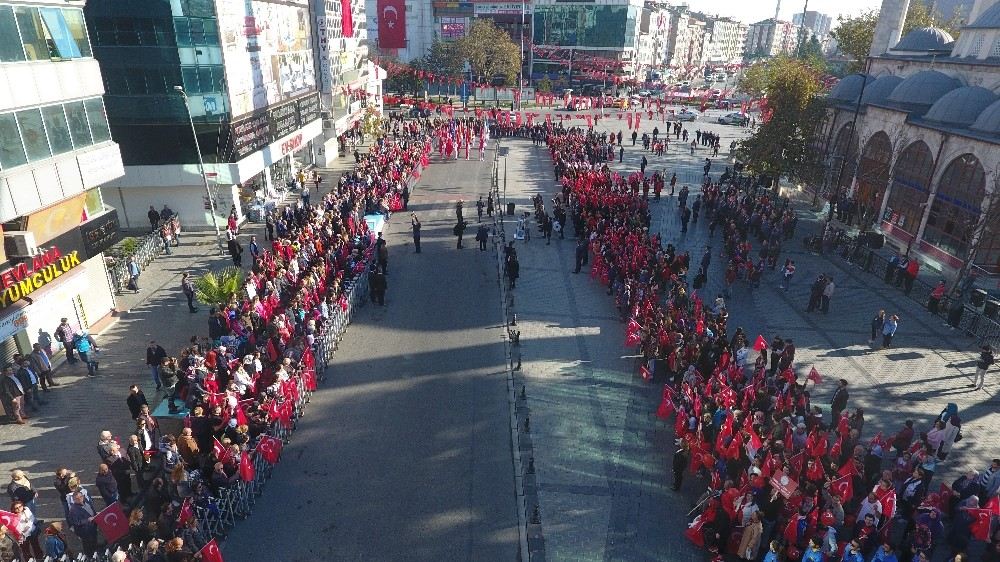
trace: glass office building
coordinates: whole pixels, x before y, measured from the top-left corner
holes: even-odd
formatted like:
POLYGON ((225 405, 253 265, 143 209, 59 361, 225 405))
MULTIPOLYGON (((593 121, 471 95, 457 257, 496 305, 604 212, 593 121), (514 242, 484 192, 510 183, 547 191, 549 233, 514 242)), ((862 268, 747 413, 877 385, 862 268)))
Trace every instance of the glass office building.
POLYGON ((629 5, 561 4, 534 5, 534 35, 537 45, 588 48, 622 49, 635 45, 636 25, 641 12, 641 6, 629 5))

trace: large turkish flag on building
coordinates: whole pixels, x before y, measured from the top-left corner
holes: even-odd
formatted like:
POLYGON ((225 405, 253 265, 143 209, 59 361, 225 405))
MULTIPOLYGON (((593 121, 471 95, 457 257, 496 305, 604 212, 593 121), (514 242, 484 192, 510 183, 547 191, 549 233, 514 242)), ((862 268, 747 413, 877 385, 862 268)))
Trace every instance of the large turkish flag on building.
POLYGON ((351 0, 341 0, 342 22, 342 36, 346 38, 353 38, 353 17, 351 4, 351 0))
POLYGON ((378 18, 378 47, 383 48, 406 48, 405 14, 405 0, 377 0, 378 18))

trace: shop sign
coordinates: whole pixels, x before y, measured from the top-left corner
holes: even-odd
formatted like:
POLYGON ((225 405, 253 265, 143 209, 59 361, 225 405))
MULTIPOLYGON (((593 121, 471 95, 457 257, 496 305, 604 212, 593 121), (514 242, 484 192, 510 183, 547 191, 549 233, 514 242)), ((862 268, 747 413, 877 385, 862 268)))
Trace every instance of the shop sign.
POLYGON ((80 229, 87 256, 92 257, 109 248, 119 241, 122 237, 119 220, 116 210, 112 210, 82 225, 80 229))
POLYGON ((286 155, 296 150, 303 145, 303 135, 300 133, 284 141, 281 145, 281 152, 282 156, 286 155))
POLYGON ((75 267, 81 264, 79 253, 75 250, 66 255, 62 255, 57 247, 51 247, 42 254, 20 263, 0 273, 0 307, 6 307, 26 297, 32 292, 41 288, 75 267))
POLYGON ((320 100, 318 92, 302 98, 268 108, 243 119, 227 124, 226 129, 228 137, 221 150, 223 158, 228 162, 236 162, 288 135, 319 118, 320 112, 320 100))
POLYGON ((518 15, 522 14, 522 4, 518 3, 504 3, 500 4, 475 4, 475 13, 477 16, 482 15, 518 15))
POLYGON ((5 340, 20 331, 26 328, 28 324, 28 316, 26 308, 22 308, 0 319, 0 340, 5 340))

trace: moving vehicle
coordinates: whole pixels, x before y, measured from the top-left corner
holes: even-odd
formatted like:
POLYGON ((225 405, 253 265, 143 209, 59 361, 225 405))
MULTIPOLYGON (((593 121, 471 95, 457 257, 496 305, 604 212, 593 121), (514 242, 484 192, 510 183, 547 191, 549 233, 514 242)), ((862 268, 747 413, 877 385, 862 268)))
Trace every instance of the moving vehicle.
POLYGON ((718 123, 726 125, 736 125, 740 124, 744 121, 746 117, 744 114, 738 112, 734 112, 725 115, 718 118, 718 123))

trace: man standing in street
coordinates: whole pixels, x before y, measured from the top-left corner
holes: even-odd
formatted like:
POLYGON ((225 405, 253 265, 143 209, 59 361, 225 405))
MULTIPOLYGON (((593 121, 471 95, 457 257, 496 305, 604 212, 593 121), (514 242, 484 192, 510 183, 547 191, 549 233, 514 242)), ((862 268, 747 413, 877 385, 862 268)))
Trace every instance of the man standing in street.
POLYGON ((975 390, 980 390, 984 387, 985 375, 988 369, 996 362, 991 347, 988 345, 982 345, 981 352, 977 365, 974 384, 969 386, 975 387, 975 390))
POLYGON ((675 451, 673 459, 672 468, 674 479, 672 489, 675 491, 679 491, 681 487, 684 472, 688 467, 690 456, 688 449, 689 446, 687 441, 681 441, 680 447, 675 451))
POLYGON ((52 366, 51 361, 47 353, 38 342, 33 345, 33 350, 29 357, 34 372, 38 374, 42 388, 44 392, 49 392, 49 387, 59 386, 52 378, 52 366))
POLYGON ((228 239, 227 244, 228 250, 236 267, 241 267, 242 263, 242 257, 243 249, 237 238, 236 234, 231 229, 228 233, 228 239))
POLYGON ((85 502, 84 495, 78 491, 73 494, 72 498, 73 504, 69 509, 67 520, 73 531, 81 540, 84 554, 91 556, 96 552, 98 539, 98 529, 94 522, 96 515, 94 509, 90 504, 85 502))
POLYGON ((261 253, 260 247, 256 240, 256 236, 251 234, 250 241, 248 247, 251 257, 251 267, 255 264, 261 253))
POLYGON ((846 408, 849 397, 849 394, 847 388, 849 382, 845 379, 840 379, 838 386, 831 400, 831 410, 832 418, 831 427, 836 427, 841 413, 846 408))
POLYGON ((26 390, 15 375, 12 366, 5 366, 3 369, 3 376, 0 382, 0 388, 4 401, 4 408, 13 419, 15 423, 23 425, 28 417, 23 407, 24 397, 26 390))
POLYGON ((586 263, 588 255, 587 240, 582 236, 578 241, 575 251, 575 268, 574 273, 577 274, 581 271, 582 266, 586 263))
POLYGON ((482 196, 480 196, 476 204, 478 220, 480 222, 482 222, 483 214, 485 205, 483 201, 482 196))
POLYGON ((821 297, 821 304, 820 309, 822 313, 827 314, 829 310, 830 301, 835 289, 834 281, 833 277, 827 277, 827 282, 823 289, 821 297))
POLYGON ((47 401, 42 400, 39 394, 39 377, 31 368, 30 361, 27 357, 15 356, 15 364, 19 366, 16 373, 17 378, 21 381, 22 385, 25 389, 24 398, 25 402, 31 407, 32 411, 40 411, 39 405, 47 404, 47 401))
POLYGON ((77 360, 74 354, 73 335, 74 332, 72 327, 68 323, 68 318, 61 318, 60 324, 54 332, 55 339, 59 342, 63 344, 66 354, 67 364, 74 364, 77 360))
POLYGON ((194 306, 193 301, 195 294, 195 286, 192 278, 189 272, 185 272, 182 274, 181 285, 182 291, 186 298, 190 313, 194 313, 198 312, 198 308, 194 306))
POLYGON ((485 224, 480 224, 477 230, 476 239, 478 242, 480 251, 486 251, 487 247, 487 242, 489 237, 489 233, 488 229, 485 224))
POLYGON ((376 268, 375 272, 371 280, 371 289, 373 301, 383 307, 385 303, 385 295, 387 288, 387 282, 386 277, 380 269, 376 268))
POLYGON ((459 218, 456 224, 453 228, 453 234, 457 236, 457 249, 462 249, 463 247, 462 243, 463 239, 464 232, 468 224, 461 219, 461 207, 458 207, 459 218))
POLYGON ((127 260, 127 269, 129 276, 129 280, 127 288, 137 293, 139 292, 138 281, 141 271, 138 265, 135 261, 134 257, 130 256, 127 260))
POLYGON ((146 363, 148 367, 157 391, 161 390, 162 386, 160 378, 160 369, 163 359, 167 358, 167 354, 165 350, 154 341, 156 340, 151 340, 146 351, 146 363))
POLYGON ((143 404, 148 406, 148 402, 144 394, 139 386, 133 384, 130 387, 128 396, 126 402, 133 420, 137 419, 140 416, 143 404))
POLYGON ((421 253, 420 245, 421 229, 421 224, 419 220, 415 214, 411 212, 411 221, 413 240, 415 249, 415 253, 421 253))
POLYGON ((376 244, 376 255, 379 268, 383 274, 387 274, 387 269, 388 253, 386 240, 383 237, 382 232, 379 232, 377 236, 376 244))
POLYGON ((151 232, 155 232, 157 228, 160 218, 159 212, 155 210, 154 206, 150 205, 147 217, 150 223, 151 227, 151 232))

